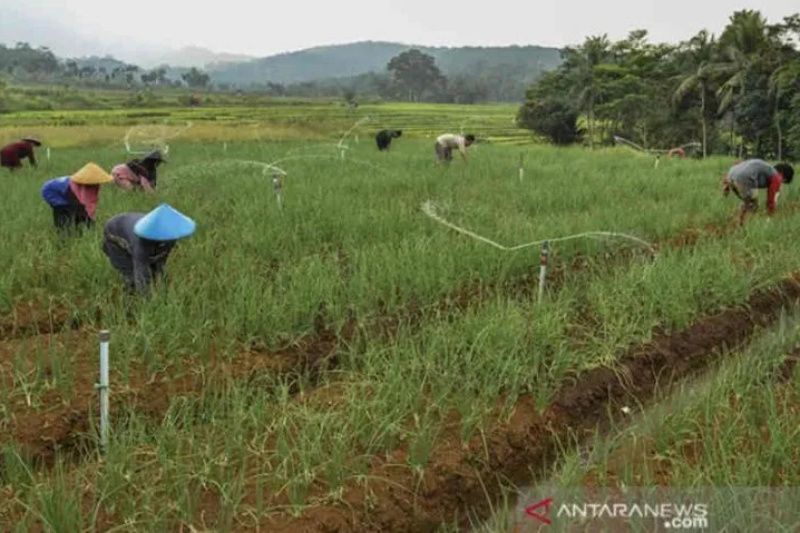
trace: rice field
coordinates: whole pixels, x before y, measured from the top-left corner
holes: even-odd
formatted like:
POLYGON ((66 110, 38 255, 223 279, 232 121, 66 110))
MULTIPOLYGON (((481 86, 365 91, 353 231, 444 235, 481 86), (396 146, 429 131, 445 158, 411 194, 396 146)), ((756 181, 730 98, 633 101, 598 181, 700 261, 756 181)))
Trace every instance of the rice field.
POLYGON ((195 125, 169 141, 169 163, 160 168, 158 193, 151 197, 103 187, 96 228, 66 241, 57 236, 38 190, 46 179, 71 173, 90 159, 107 168, 127 158, 122 140, 132 121, 165 126, 161 119, 125 117, 123 111, 69 114, 20 114, 2 135, 30 131, 53 137, 51 155, 38 168, 2 175, 6 205, 0 257, 0 523, 9 531, 204 531, 422 531, 535 527, 518 519, 515 495, 546 481, 561 486, 796 487, 797 373, 794 368, 800 252, 786 241, 800 220, 793 190, 784 192, 776 217, 756 216, 742 229, 733 223, 737 202, 719 194, 719 178, 733 161, 723 158, 660 161, 625 150, 558 149, 536 144, 512 125, 514 111, 506 107, 392 106, 335 109, 236 110, 228 126, 224 110, 174 111, 169 128, 188 120, 195 125), (164 201, 197 220, 198 232, 178 245, 167 263, 167 280, 148 298, 130 298, 100 249, 102 223, 122 211, 149 211, 164 201), (97 331, 111 331, 112 434, 108 449, 101 455, 97 440, 97 331), (434 165, 432 135, 462 126, 485 140, 447 167, 434 165), (540 245, 504 251, 443 225, 442 220, 508 247, 551 240, 546 285, 539 297, 540 245), (388 153, 378 153, 370 136, 384 126, 407 130, 388 153), (282 202, 278 203, 272 177, 283 173, 282 202))

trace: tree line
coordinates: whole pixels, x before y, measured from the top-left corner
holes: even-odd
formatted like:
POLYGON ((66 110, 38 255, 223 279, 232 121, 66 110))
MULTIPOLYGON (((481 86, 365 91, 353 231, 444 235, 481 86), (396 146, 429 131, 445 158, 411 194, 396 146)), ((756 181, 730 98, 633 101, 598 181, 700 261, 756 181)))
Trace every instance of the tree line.
POLYGON ((275 96, 315 98, 324 97, 378 99, 470 104, 492 101, 522 101, 529 77, 534 78, 541 71, 536 69, 530 73, 521 72, 519 66, 504 62, 482 62, 473 72, 453 74, 449 78, 443 74, 434 57, 417 49, 407 50, 393 57, 382 72, 371 72, 354 76, 284 84, 268 81, 258 84, 251 84, 245 89, 229 82, 215 82, 213 73, 196 68, 177 68, 162 66, 147 70, 109 57, 98 57, 62 60, 46 47, 33 48, 30 44, 21 42, 13 46, 0 45, 0 79, 4 76, 13 80, 90 87, 144 88, 181 87, 202 90, 255 92, 275 96))
POLYGON ((147 70, 109 57, 98 57, 61 60, 47 47, 36 48, 25 42, 19 42, 12 46, 0 45, 0 74, 12 79, 45 83, 68 83, 93 87, 187 87, 199 89, 209 88, 211 83, 209 74, 197 68, 179 69, 163 66, 147 70))
POLYGON ((687 41, 676 44, 650 43, 644 30, 632 31, 626 39, 612 42, 605 35, 588 37, 582 44, 566 48, 562 53, 563 63, 559 68, 546 74, 527 91, 526 99, 518 114, 518 123, 557 144, 563 145, 581 142, 591 145, 613 143, 616 136, 631 140, 648 149, 665 149, 696 141, 699 145, 697 154, 730 153, 741 157, 755 155, 780 159, 800 156, 800 14, 788 16, 778 23, 770 24, 758 10, 742 10, 732 14, 719 37, 703 30, 687 41))

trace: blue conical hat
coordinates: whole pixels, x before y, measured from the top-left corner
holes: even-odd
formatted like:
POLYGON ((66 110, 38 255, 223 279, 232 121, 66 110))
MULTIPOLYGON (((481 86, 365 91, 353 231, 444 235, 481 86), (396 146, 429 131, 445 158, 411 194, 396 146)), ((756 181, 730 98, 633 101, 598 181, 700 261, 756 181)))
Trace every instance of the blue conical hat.
POLYGON ((169 241, 176 240, 190 236, 195 232, 196 226, 195 221, 187 217, 176 210, 169 205, 164 203, 140 219, 134 226, 134 233, 141 238, 158 241, 169 241))

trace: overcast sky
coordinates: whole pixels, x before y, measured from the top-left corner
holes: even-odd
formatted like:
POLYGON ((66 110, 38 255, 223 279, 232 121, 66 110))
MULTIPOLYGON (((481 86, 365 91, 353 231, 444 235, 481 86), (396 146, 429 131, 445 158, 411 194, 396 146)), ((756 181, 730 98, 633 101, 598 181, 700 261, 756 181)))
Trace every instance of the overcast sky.
POLYGON ((177 48, 192 44, 219 51, 263 56, 317 45, 369 40, 385 40, 428 45, 489 45, 534 44, 561 46, 582 41, 586 35, 606 33, 613 38, 623 38, 631 29, 648 29, 654 41, 675 41, 687 38, 704 28, 718 33, 734 9, 757 8, 773 22, 800 9, 799 0, 732 1, 728 0, 585 0, 463 0, 459 1, 425 0, 229 0, 214 1, 142 0, 123 2, 115 0, 26 0, 19 2, 0 0, 0 42, 12 42, 23 38, 31 43, 49 45, 59 54, 87 53, 83 49, 91 48, 98 53, 120 53, 121 45, 126 42, 125 51, 152 48, 177 48))

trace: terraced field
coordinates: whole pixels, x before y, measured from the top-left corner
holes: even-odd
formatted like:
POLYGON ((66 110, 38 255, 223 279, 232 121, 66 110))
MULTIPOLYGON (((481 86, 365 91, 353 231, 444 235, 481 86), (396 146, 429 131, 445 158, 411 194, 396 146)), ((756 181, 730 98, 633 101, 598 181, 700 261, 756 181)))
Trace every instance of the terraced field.
POLYGON ((371 143, 375 131, 385 128, 403 129, 407 138, 434 138, 443 132, 477 132, 483 141, 495 144, 531 144, 531 133, 517 127, 515 122, 516 106, 507 104, 461 106, 453 105, 389 103, 363 105, 352 111, 338 102, 311 102, 275 101, 257 107, 241 106, 192 108, 186 107, 142 109, 81 110, 57 112, 33 111, 6 114, 0 129, 0 138, 13 138, 22 135, 37 135, 48 140, 50 145, 56 147, 120 143, 130 127, 136 125, 147 126, 151 132, 160 127, 170 134, 181 133, 180 139, 208 142, 218 141, 335 140, 361 120, 364 126, 353 130, 353 139, 371 143), (193 125, 189 130, 183 131, 187 124, 193 125))

